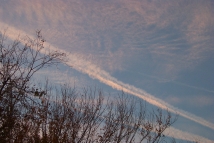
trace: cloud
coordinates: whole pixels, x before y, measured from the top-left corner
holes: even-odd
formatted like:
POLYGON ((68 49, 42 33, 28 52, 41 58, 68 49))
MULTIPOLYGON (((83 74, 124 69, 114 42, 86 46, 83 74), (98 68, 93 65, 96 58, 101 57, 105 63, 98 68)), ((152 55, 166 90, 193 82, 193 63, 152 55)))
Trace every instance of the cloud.
MULTIPOLYGON (((150 39, 151 43, 146 45, 150 54, 151 52, 155 64, 157 63, 154 75, 155 74, 159 76, 168 78, 175 79, 179 73, 185 70, 193 69, 203 62, 206 59, 210 58, 214 53, 213 46, 214 20, 213 16, 214 12, 213 7, 213 2, 208 0, 206 1, 175 1, 172 0, 163 2, 155 1, 143 1, 135 0, 133 1, 123 1, 127 5, 126 7, 131 11, 136 12, 143 17, 143 18, 138 21, 145 21, 144 25, 141 27, 146 27, 145 29, 149 29, 151 33, 146 32, 145 35, 150 39)), ((149 42, 147 39, 143 39, 144 42, 149 42)), ((139 32, 143 32, 140 29, 139 32)))
MULTIPOLYGON (((214 54, 211 34, 214 32, 212 14, 213 16, 212 3, 208 1, 203 2, 197 1, 186 2, 185 0, 178 1, 172 0, 163 2, 157 1, 126 0, 110 1, 102 1, 91 0, 90 2, 86 1, 64 0, 66 1, 54 0, 51 3, 47 0, 44 1, 40 0, 30 1, 20 0, 21 1, 3 2, 0 9, 4 9, 0 13, 1 20, 11 24, 17 28, 32 32, 35 27, 43 30, 45 34, 46 39, 55 45, 59 45, 64 49, 68 51, 78 53, 88 60, 110 72, 118 71, 131 66, 125 63, 135 60, 147 61, 155 68, 149 71, 158 76, 167 78, 176 79, 179 73, 187 69, 191 69, 195 67, 205 59, 211 57, 212 53, 214 54)), ((143 66, 143 62, 139 62, 139 66, 143 66)))
POLYGON ((185 58, 190 62, 195 63, 199 63, 205 59, 207 56, 208 58, 210 53, 212 55, 214 54, 213 45, 213 41, 214 35, 213 37, 214 30, 213 26, 214 24, 214 20, 213 16, 214 12, 213 7, 214 5, 212 1, 205 1, 201 3, 193 3, 195 4, 188 6, 191 10, 192 15, 189 19, 189 21, 185 26, 183 30, 184 35, 186 39, 190 46, 187 50, 188 53, 185 58))
MULTIPOLYGON (((124 83, 111 76, 110 74, 103 70, 98 67, 92 63, 81 59, 78 55, 72 54, 67 55, 69 60, 68 60, 67 64, 77 70, 88 75, 92 78, 96 79, 105 84, 110 86, 115 89, 120 90, 122 90, 127 93, 131 94, 140 98, 146 101, 151 104, 163 109, 168 109, 170 112, 177 113, 182 116, 198 123, 214 130, 214 124, 207 121, 202 118, 177 108, 155 97, 141 89, 139 89, 131 85, 127 84, 124 83)), ((17 29, 6 24, 2 23, 0 23, 1 28, 2 27, 7 27, 9 28, 7 32, 9 38, 14 39, 16 39, 17 35, 17 33, 19 33, 23 35, 27 35, 25 32, 17 30, 17 29)), ((48 43, 50 50, 56 51, 57 50, 63 52, 67 52, 63 50, 55 47, 48 43)))

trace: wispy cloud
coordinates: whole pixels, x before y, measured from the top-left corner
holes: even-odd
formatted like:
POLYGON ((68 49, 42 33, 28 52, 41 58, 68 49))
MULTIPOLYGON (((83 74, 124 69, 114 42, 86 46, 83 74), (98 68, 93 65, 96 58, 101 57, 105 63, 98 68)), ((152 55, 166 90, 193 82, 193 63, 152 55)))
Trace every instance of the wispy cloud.
POLYGON ((213 12, 212 8, 213 4, 208 0, 204 1, 194 1, 188 2, 184 0, 177 1, 173 0, 163 2, 161 1, 155 1, 123 0, 103 2, 93 0, 89 2, 87 1, 74 1, 76 0, 64 1, 56 0, 51 3, 47 0, 28 0, 30 1, 21 0, 10 2, 2 2, 0 7, 0 19, 25 30, 33 31, 32 28, 42 28, 45 32, 45 37, 56 45, 63 45, 62 48, 68 47, 71 52, 79 53, 97 65, 109 71, 117 71, 129 66, 125 63, 134 59, 142 60, 146 59, 150 61, 149 64, 153 64, 155 69, 150 72, 163 77, 168 77, 172 79, 176 78, 180 71, 193 68, 202 62, 204 58, 207 58, 207 54, 214 53, 211 34, 214 32, 213 25, 214 19, 212 18, 213 12), (101 52, 105 53, 105 57, 100 57, 101 52), (136 59, 136 52, 140 55, 136 59), (152 57, 141 58, 150 55, 152 57))
MULTIPOLYGON (((77 70, 88 75, 92 78, 96 79, 105 84, 108 85, 113 88, 118 90, 122 90, 127 93, 131 94, 140 98, 146 101, 151 104, 163 109, 167 109, 171 112, 176 113, 182 116, 198 123, 214 130, 214 124, 209 122, 202 118, 177 108, 155 97, 141 89, 139 89, 131 85, 127 84, 124 83, 111 76, 110 74, 103 70, 98 67, 92 63, 89 62, 82 59, 78 56, 74 54, 69 54, 68 57, 69 59, 67 63, 68 65, 77 70)), ((26 35, 26 33, 22 31, 20 31, 15 28, 3 23, 0 23, 0 26, 4 28, 4 27, 8 27, 9 28, 7 32, 8 37, 12 39, 16 39, 17 37, 17 33, 19 33, 23 35, 26 35)), ((57 50, 63 52, 67 52, 65 51, 55 47, 48 43, 50 50, 56 51, 57 50)))

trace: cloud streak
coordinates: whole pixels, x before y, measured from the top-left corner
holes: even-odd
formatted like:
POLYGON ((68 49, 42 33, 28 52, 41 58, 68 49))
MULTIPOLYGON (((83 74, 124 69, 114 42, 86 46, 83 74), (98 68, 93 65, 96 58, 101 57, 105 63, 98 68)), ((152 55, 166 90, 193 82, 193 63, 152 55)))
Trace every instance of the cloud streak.
MULTIPOLYGON (((140 98, 146 101, 151 104, 156 106, 160 108, 169 110, 171 112, 176 113, 186 118, 196 122, 209 128, 214 130, 214 124, 209 122, 202 118, 177 108, 167 103, 162 100, 155 97, 141 89, 137 88, 133 86, 122 82, 113 77, 107 72, 101 69, 92 63, 91 63, 80 58, 80 56, 76 54, 68 54, 68 60, 67 65, 70 66, 75 69, 90 76, 91 78, 96 79, 105 84, 113 88, 118 90, 122 90, 127 93, 131 94, 140 98)), ((25 32, 17 30, 17 29, 6 24, 0 22, 0 26, 4 28, 8 27, 7 36, 11 39, 13 40, 17 38, 17 33, 19 33, 22 35, 27 35, 25 32)), ((56 50, 67 53, 65 51, 55 47, 48 43, 50 50, 56 51, 56 50)), ((206 142, 212 142, 208 140, 207 140, 206 142)), ((182 133, 182 130, 178 132, 182 133)))

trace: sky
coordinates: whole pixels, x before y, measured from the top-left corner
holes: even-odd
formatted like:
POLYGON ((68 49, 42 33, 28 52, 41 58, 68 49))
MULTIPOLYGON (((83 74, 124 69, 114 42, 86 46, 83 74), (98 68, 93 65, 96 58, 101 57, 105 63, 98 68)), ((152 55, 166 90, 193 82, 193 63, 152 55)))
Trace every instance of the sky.
POLYGON ((170 112, 179 114, 179 119, 168 132, 168 135, 179 139, 190 140, 198 140, 202 142, 214 142, 214 55, 214 1, 210 0, 101 0, 0 0, 0 31, 7 29, 8 38, 14 39, 19 35, 23 35, 34 36, 36 30, 41 30, 48 46, 52 50, 59 50, 67 53, 68 57, 67 65, 60 65, 56 68, 43 70, 38 74, 38 78, 47 77, 56 83, 62 84, 66 82, 75 83, 78 87, 91 86, 101 87, 104 92, 114 95, 122 90, 130 95, 138 98, 147 102, 148 106, 152 108, 167 108, 170 112))

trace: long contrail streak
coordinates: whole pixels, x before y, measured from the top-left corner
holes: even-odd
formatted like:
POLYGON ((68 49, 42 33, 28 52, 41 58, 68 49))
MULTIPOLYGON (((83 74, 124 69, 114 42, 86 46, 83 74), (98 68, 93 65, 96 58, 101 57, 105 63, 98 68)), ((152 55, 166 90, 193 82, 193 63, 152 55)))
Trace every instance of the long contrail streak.
MULTIPOLYGON (((178 114, 182 116, 198 123, 214 130, 214 124, 210 122, 209 122, 202 118, 190 113, 183 110, 177 108, 167 103, 162 100, 155 97, 141 89, 137 88, 133 86, 122 82, 111 76, 110 74, 91 63, 80 58, 80 56, 75 54, 70 54, 68 55, 67 56, 68 60, 67 65, 68 65, 77 70, 88 75, 92 78, 97 79, 101 82, 112 87, 113 88, 118 90, 122 90, 127 93, 134 95, 146 101, 151 104, 163 109, 166 109, 171 112, 178 114)), ((23 35, 27 35, 25 32, 17 30, 16 28, 10 26, 0 22, 0 26, 3 27, 9 27, 9 28, 6 33, 9 38, 13 40, 17 38, 17 33, 19 33, 23 35)), ((48 46, 50 50, 54 51, 58 51, 66 53, 66 51, 60 49, 55 47, 48 43, 48 46)), ((44 51, 40 51, 45 53, 45 49, 44 51)))

